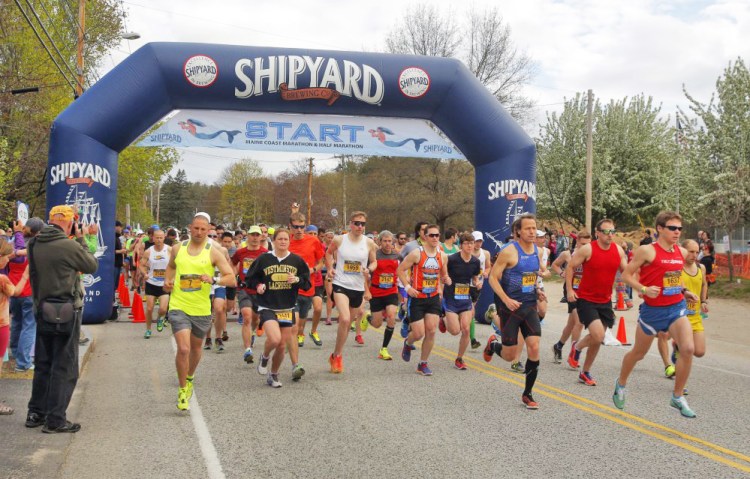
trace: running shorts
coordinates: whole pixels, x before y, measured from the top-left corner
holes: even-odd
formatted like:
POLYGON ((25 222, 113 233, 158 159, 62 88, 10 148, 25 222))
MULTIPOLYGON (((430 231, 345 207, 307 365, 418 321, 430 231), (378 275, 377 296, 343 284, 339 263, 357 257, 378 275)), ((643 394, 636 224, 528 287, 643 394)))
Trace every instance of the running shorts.
POLYGON ((666 332, 673 323, 682 316, 686 316, 687 312, 687 307, 685 299, 673 305, 665 306, 648 306, 645 302, 640 305, 638 322, 642 330, 648 335, 655 335, 659 332, 666 332))
POLYGON ((201 339, 205 338, 211 327, 211 316, 190 316, 180 310, 171 310, 167 313, 173 334, 186 329, 190 329, 193 336, 201 339))
POLYGON ((349 308, 359 308, 362 304, 364 295, 364 291, 357 291, 346 288, 336 284, 332 284, 332 291, 334 295, 337 293, 342 294, 348 297, 349 301, 349 308))
POLYGON ((606 328, 613 328, 615 321, 615 315, 610 302, 602 303, 594 303, 578 297, 577 304, 577 308, 580 322, 588 329, 589 325, 598 318, 606 328))
POLYGON ((412 323, 423 320, 427 314, 440 315, 442 312, 442 304, 439 295, 435 295, 427 298, 409 298, 408 306, 409 314, 409 322, 412 323))
POLYGON ((160 297, 164 295, 168 295, 170 293, 165 292, 162 286, 153 285, 147 282, 145 284, 145 295, 148 296, 160 297))
POLYGON ((399 298, 397 292, 389 295, 380 297, 373 297, 369 302, 371 312, 379 312, 385 310, 387 306, 398 306, 399 302, 399 298))
POLYGON ((260 322, 261 328, 266 321, 276 321, 279 325, 280 328, 288 328, 293 326, 294 322, 294 310, 292 309, 275 311, 270 309, 263 309, 259 311, 260 317, 260 322))
POLYGON ((537 311, 537 306, 536 302, 522 303, 520 307, 514 311, 510 311, 503 302, 495 302, 500 319, 500 325, 502 340, 502 344, 508 346, 515 346, 518 342, 518 335, 519 329, 524 338, 532 336, 541 336, 541 326, 537 311))

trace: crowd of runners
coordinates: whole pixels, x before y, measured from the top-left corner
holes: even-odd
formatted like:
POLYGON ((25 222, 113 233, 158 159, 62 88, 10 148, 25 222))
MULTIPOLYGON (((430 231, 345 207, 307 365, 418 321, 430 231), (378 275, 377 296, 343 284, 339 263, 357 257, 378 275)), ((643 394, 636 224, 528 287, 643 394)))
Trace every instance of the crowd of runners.
POLYGON ((350 215, 347 230, 338 234, 309 225, 305 216, 294 208, 287 225, 273 229, 262 223, 238 232, 226 231, 205 213, 197 213, 186 231, 164 231, 155 225, 140 234, 119 228, 118 253, 126 255, 123 272, 132 288, 144 292, 146 304, 145 340, 170 325, 177 347, 176 366, 179 383, 177 408, 187 411, 203 350, 225 351, 227 313, 236 312, 241 325, 242 361, 256 364, 257 371, 273 389, 283 386, 279 376, 286 354, 290 360, 292 381, 300 381, 306 373, 299 356, 307 338, 317 347, 331 349, 328 359, 331 374, 343 374, 345 346, 351 332, 357 345, 364 345, 363 331, 386 324, 376 358, 390 362, 393 334, 400 320, 400 357, 407 363, 416 355, 416 372, 427 377, 433 374, 428 364, 438 331, 459 337, 454 368, 465 371, 464 353, 483 344, 475 338, 476 311, 481 289, 491 288, 493 301, 483 318, 494 327, 482 350, 485 362, 497 356, 509 362, 511 369, 525 375, 525 388, 520 399, 528 410, 540 407, 532 392, 540 368, 540 339, 548 302, 543 281, 554 273, 563 277, 569 319, 551 354, 556 363, 562 363, 564 343, 573 339, 566 361, 584 385, 595 386, 594 364, 607 332, 615 323, 611 292, 618 279, 642 297, 634 346, 623 358, 619 377, 614 380, 613 403, 620 409, 625 408, 627 379, 638 361, 642 360, 656 337, 667 357, 670 339, 673 352, 664 373, 675 380, 670 404, 686 417, 695 417, 684 396, 693 358, 705 354, 702 319, 708 311, 708 287, 705 268, 698 260, 699 244, 691 239, 680 243, 682 224, 680 214, 662 211, 655 220, 656 239, 629 252, 617 243, 613 220, 601 219, 593 233, 577 232, 569 250, 558 252, 554 260, 533 214, 523 214, 511 225, 511 235, 493 256, 483 247, 483 232, 459 232, 451 228, 442 233, 437 225, 417 222, 412 240, 404 231, 366 234, 367 214, 357 210, 350 215), (337 321, 336 342, 325 346, 317 330, 322 322, 329 325, 337 321), (260 336, 265 337, 260 351, 254 348, 260 336), (307 337, 305 332, 308 319, 311 323, 307 337), (520 361, 525 346, 526 362, 520 361))

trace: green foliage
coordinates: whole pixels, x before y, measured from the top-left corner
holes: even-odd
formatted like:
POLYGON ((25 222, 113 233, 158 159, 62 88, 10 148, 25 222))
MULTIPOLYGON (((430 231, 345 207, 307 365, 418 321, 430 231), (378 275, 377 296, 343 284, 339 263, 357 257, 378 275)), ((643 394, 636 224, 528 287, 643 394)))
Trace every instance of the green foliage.
MULTIPOLYGON (((150 191, 172 168, 176 164, 178 157, 176 150, 168 148, 150 148, 128 147, 120 153, 118 164, 118 183, 116 216, 124 221, 126 205, 130 204, 130 213, 131 223, 150 224, 154 222, 155 218, 151 213, 151 205, 146 203, 146 197, 150 191)), ((162 198, 164 193, 162 188, 162 198)), ((160 215, 160 220, 164 217, 160 215)))
POLYGON ((220 177, 218 184, 221 189, 217 221, 224 224, 236 226, 241 225, 247 227, 257 222, 259 218, 268 217, 272 208, 272 196, 268 181, 264 176, 263 171, 257 161, 245 158, 225 168, 220 177))

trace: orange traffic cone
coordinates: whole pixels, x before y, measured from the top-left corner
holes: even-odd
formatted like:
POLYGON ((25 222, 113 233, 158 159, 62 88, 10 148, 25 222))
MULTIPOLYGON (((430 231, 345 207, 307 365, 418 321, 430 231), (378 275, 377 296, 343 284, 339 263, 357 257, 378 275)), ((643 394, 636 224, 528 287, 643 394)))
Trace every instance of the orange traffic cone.
POLYGON ((617 311, 624 311, 628 309, 625 305, 624 296, 624 292, 622 291, 618 291, 617 294, 617 303, 615 309, 617 311))
POLYGON ((145 313, 142 300, 139 294, 136 292, 134 294, 132 310, 132 323, 141 323, 145 322, 145 313))
POLYGON ((119 292, 119 289, 125 286, 124 276, 121 272, 121 274, 119 277, 118 290, 119 292))
MULTIPOLYGON (((121 306, 125 308, 130 308, 131 304, 129 291, 125 285, 124 281, 121 281, 118 290, 118 295, 119 301, 121 306)), ((122 275, 121 278, 122 280, 122 275)))
POLYGON ((621 316, 618 328, 617 337, 616 339, 624 346, 629 346, 632 344, 627 341, 627 338, 624 317, 621 316))

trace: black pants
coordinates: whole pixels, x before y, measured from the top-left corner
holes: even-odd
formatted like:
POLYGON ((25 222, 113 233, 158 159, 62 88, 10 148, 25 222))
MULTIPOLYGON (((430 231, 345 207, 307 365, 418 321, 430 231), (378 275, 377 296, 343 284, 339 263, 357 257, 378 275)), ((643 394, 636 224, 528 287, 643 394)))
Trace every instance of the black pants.
POLYGON ((82 310, 77 310, 75 319, 65 324, 57 325, 46 322, 37 316, 35 367, 33 381, 31 398, 28 405, 28 412, 39 414, 46 418, 46 425, 50 428, 54 428, 64 425, 66 421, 66 412, 79 376, 79 366, 78 355, 82 310))

